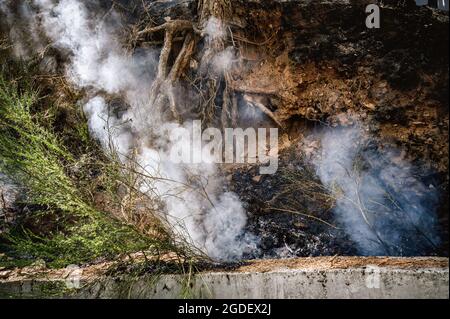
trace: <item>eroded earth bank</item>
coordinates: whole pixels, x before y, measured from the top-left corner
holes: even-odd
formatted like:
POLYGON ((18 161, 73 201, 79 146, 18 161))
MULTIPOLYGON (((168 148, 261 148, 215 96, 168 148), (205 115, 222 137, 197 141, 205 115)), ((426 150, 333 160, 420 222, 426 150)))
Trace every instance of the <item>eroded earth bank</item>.
MULTIPOLYGON (((163 220, 161 227, 173 226, 177 232, 187 231, 194 241, 219 260, 354 255, 423 256, 448 256, 448 12, 425 6, 419 8, 413 1, 382 1, 380 29, 367 29, 365 7, 374 1, 178 0, 178 1, 33 1, 26 7, 19 1, 0 1, 2 71, 11 74, 17 59, 32 59, 37 69, 35 78, 43 88, 38 120, 51 119, 51 128, 73 154, 61 162, 69 164, 63 171, 82 192, 69 206, 58 206, 57 200, 28 201, 2 183, 2 233, 9 234, 18 224, 41 237, 58 229, 51 217, 40 221, 39 227, 31 216, 49 207, 61 221, 62 213, 84 207, 78 197, 99 211, 106 211, 124 224, 137 226, 138 232, 162 241, 172 232, 153 226, 163 220), (279 128, 279 168, 275 174, 262 176, 258 164, 220 164, 213 170, 190 168, 188 173, 178 167, 167 168, 168 177, 182 176, 183 184, 195 185, 202 191, 182 196, 178 188, 170 199, 152 199, 148 205, 148 196, 135 195, 166 187, 157 183, 139 182, 128 175, 116 187, 112 198, 99 166, 88 164, 86 158, 108 148, 114 139, 105 140, 105 124, 97 124, 95 116, 105 115, 119 133, 117 149, 139 164, 132 166, 119 154, 118 161, 137 172, 155 150, 165 149, 159 129, 168 123, 181 125, 197 118, 206 127, 279 128), (85 146, 75 131, 80 132, 78 124, 89 122, 89 133, 97 147, 85 146), (183 230, 161 210, 183 219, 185 211, 199 213, 183 230), (62 21, 69 10, 81 10, 80 19, 62 21), (42 104, 49 101, 55 106, 53 116, 43 112, 42 104), (205 207, 212 203, 220 213, 205 207), (74 157, 79 165, 69 165, 74 157)), ((55 259, 52 250, 36 255, 46 263, 55 259)), ((18 256, 32 258, 35 246, 19 246, 26 252, 18 256)), ((17 75, 4 76, 11 83, 21 81, 17 75)), ((11 161, 1 167, 8 176, 11 161)), ((7 148, 1 149, 3 158, 7 158, 7 148)), ((92 254, 97 260, 104 260, 101 254, 92 254)), ((2 239, 5 245, 11 244, 11 238, 2 239)), ((0 129, 7 130, 5 122, 0 122, 0 129)))

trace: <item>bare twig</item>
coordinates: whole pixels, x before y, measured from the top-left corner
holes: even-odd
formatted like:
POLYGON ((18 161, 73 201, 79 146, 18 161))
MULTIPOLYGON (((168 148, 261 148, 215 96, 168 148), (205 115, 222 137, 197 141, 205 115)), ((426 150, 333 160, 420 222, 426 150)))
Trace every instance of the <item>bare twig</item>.
POLYGON ((340 229, 340 228, 332 224, 327 222, 322 219, 312 215, 299 212, 294 210, 271 207, 268 207, 268 209, 273 210, 290 213, 302 216, 313 219, 320 222, 325 224, 335 229, 340 229))

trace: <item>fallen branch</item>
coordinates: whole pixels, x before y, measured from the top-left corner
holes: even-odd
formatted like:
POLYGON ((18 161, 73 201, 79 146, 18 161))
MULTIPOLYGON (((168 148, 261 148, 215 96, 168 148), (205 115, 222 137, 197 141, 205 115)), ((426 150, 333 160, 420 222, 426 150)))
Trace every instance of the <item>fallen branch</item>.
POLYGON ((259 102, 255 101, 249 101, 251 100, 250 98, 246 99, 245 95, 244 98, 250 104, 258 108, 265 114, 271 118, 280 128, 284 128, 284 126, 281 122, 272 111, 268 109, 265 105, 259 102))

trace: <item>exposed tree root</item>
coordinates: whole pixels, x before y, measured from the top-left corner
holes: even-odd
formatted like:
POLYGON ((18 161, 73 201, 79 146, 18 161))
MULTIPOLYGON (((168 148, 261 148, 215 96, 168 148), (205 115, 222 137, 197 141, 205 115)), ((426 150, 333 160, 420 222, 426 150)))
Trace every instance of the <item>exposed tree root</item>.
MULTIPOLYGON (((228 40, 236 46, 236 41, 242 41, 239 37, 234 37, 228 24, 233 18, 233 7, 230 0, 198 0, 198 19, 197 23, 185 20, 167 20, 162 25, 149 27, 136 33, 140 38, 153 33, 164 31, 164 39, 159 61, 156 78, 150 90, 150 104, 157 114, 163 114, 166 109, 170 110, 172 118, 179 122, 183 120, 177 107, 177 100, 175 89, 177 83, 183 75, 196 51, 196 39, 205 38, 205 50, 202 54, 200 68, 195 82, 200 83, 196 89, 202 96, 199 108, 199 113, 204 124, 216 122, 217 110, 220 110, 220 122, 222 127, 236 126, 238 121, 238 100, 237 95, 244 93, 260 95, 277 95, 276 90, 244 87, 236 85, 229 70, 222 70, 215 68, 215 57, 224 52, 228 40), (169 64, 174 51, 174 43, 180 41, 182 38, 184 42, 171 67, 169 64), (218 34, 207 34, 207 26, 211 23, 217 24, 218 34)), ((259 103, 252 103, 279 126, 284 127, 280 121, 271 110, 259 103)))
POLYGON ((249 103, 254 106, 261 110, 261 111, 272 119, 280 128, 284 128, 283 124, 281 122, 272 111, 267 108, 264 104, 257 101, 246 95, 244 95, 244 99, 248 101, 248 103, 249 103))
POLYGON ((176 107, 177 102, 174 92, 174 87, 189 62, 194 50, 195 40, 192 33, 196 32, 193 23, 189 21, 179 20, 172 21, 170 20, 160 26, 148 28, 139 32, 139 36, 143 36, 147 34, 161 31, 165 31, 164 42, 163 47, 161 51, 156 78, 150 90, 150 103, 158 114, 163 109, 164 105, 168 102, 170 110, 174 119, 179 122, 182 120, 176 107), (175 35, 181 32, 187 32, 185 36, 183 46, 169 72, 168 62, 172 51, 175 35))

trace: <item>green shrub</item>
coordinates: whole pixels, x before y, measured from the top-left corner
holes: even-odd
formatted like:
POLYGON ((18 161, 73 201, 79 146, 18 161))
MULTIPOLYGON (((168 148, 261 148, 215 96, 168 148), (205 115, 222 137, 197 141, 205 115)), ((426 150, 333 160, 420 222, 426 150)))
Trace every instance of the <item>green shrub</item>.
MULTIPOLYGON (((39 91, 24 80, 20 80, 21 88, 15 81, 7 80, 0 72, 0 170, 24 189, 20 205, 27 208, 28 213, 2 240, 7 243, 1 248, 16 257, 33 259, 42 258, 52 266, 63 266, 68 264, 88 262, 100 257, 111 258, 121 254, 144 250, 158 243, 140 234, 131 226, 122 224, 107 214, 97 211, 79 188, 78 184, 69 173, 69 168, 77 165, 76 157, 63 145, 60 137, 51 129, 52 125, 42 125, 42 115, 32 110, 39 98, 39 91)), ((86 135, 86 130, 80 126, 80 134, 86 135)), ((86 136, 82 137, 80 143, 87 142, 86 136)))

